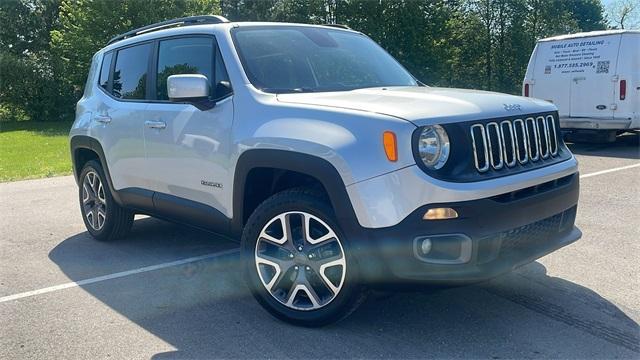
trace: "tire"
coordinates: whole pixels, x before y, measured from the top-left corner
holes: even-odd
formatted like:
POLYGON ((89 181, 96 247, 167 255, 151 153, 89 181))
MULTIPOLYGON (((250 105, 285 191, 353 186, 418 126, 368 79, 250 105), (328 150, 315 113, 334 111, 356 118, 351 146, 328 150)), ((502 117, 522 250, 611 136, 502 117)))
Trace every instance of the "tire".
POLYGON ((265 200, 251 215, 243 231, 241 245, 241 252, 246 281, 254 297, 267 311, 280 320, 300 326, 317 327, 337 322, 350 314, 364 301, 366 293, 365 288, 359 281, 357 262, 342 231, 335 220, 334 212, 322 194, 307 188, 296 188, 278 193, 265 200), (288 223, 291 235, 285 235, 284 225, 288 223), (309 224, 308 231, 302 230, 302 223, 309 224))
POLYGON ((604 144, 615 143, 617 139, 618 131, 614 130, 579 130, 565 135, 565 139, 570 142, 576 143, 589 144, 604 144))
POLYGON ((99 162, 91 160, 87 162, 82 169, 79 179, 79 200, 82 217, 88 232, 96 239, 100 241, 112 241, 124 237, 129 231, 132 225, 134 217, 133 212, 120 206, 115 202, 107 184, 104 172, 99 162))

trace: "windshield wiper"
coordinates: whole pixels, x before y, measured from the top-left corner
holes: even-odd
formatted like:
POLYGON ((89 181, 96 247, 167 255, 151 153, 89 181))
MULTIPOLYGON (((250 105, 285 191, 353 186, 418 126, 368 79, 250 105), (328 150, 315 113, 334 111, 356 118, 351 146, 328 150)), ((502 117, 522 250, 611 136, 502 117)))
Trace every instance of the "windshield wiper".
POLYGON ((316 91, 312 88, 273 88, 263 87, 265 88, 261 88, 261 90, 266 92, 273 93, 303 93, 314 92, 316 91))

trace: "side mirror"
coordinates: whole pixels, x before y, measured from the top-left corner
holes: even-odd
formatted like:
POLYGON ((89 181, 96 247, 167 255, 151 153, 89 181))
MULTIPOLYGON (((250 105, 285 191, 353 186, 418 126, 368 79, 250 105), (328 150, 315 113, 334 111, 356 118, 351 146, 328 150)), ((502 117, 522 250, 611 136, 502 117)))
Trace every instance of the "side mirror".
POLYGON ((209 81, 206 76, 199 74, 182 74, 178 75, 172 75, 167 78, 167 91, 169 99, 172 101, 188 102, 200 110, 204 111, 213 108, 215 105, 215 101, 209 99, 209 94, 210 88, 209 81))
POLYGON ((167 78, 167 91, 169 99, 173 101, 197 100, 201 100, 209 97, 209 91, 210 87, 209 82, 206 76, 198 74, 183 74, 179 75, 172 75, 167 78))

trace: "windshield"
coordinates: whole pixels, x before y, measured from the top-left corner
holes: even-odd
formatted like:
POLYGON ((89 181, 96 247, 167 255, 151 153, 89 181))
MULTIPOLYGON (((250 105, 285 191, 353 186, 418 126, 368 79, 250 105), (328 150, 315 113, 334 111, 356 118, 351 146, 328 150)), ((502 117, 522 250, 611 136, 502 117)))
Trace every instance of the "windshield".
POLYGON ((234 29, 233 38, 246 74, 253 85, 266 92, 279 93, 337 91, 343 91, 363 88, 397 86, 417 86, 417 81, 398 62, 373 41, 362 34, 315 27, 289 26, 269 27, 251 27, 234 29))

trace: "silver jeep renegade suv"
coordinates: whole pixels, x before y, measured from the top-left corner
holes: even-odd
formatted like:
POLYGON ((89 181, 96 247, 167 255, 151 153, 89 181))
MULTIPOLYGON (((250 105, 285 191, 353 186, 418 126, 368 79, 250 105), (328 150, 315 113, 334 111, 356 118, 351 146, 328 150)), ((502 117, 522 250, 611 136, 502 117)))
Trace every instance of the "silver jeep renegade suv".
POLYGON ((354 310, 369 287, 403 283, 464 284, 487 279, 516 268, 577 240, 581 234, 574 224, 578 194, 577 162, 561 139, 556 106, 545 101, 490 92, 428 87, 421 83, 366 35, 343 27, 271 23, 232 23, 216 15, 175 19, 131 31, 117 37, 95 54, 70 136, 70 142, 82 216, 88 230, 97 240, 112 240, 127 234, 136 213, 147 214, 241 239, 241 266, 255 298, 274 316, 299 325, 316 326, 339 320, 354 310))

